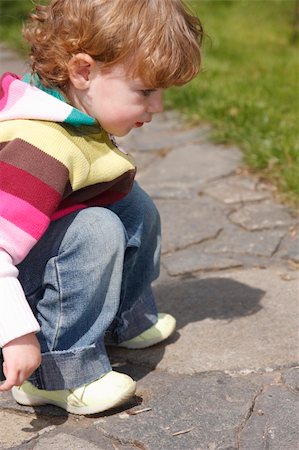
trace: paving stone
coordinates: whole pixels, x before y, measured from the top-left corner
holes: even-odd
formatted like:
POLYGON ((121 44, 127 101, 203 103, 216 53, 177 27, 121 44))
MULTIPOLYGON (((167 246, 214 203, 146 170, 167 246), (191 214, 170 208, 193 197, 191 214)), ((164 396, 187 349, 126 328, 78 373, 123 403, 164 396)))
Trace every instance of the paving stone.
POLYGON ((170 275, 174 276, 201 271, 212 271, 236 268, 242 266, 241 262, 235 259, 216 255, 211 255, 203 253, 200 246, 193 246, 183 250, 177 251, 173 254, 167 255, 162 260, 165 267, 170 275))
POLYGON ((196 144, 185 144, 183 148, 177 148, 168 153, 164 159, 151 166, 143 175, 141 179, 144 186, 149 187, 161 184, 161 190, 166 183, 175 185, 177 183, 183 183, 187 186, 200 186, 212 180, 231 174, 241 164, 241 154, 239 150, 233 148, 221 146, 217 147, 209 143, 200 143, 196 144))
POLYGON ((203 130, 199 127, 189 129, 179 130, 176 131, 174 128, 164 129, 163 128, 159 131, 152 132, 152 130, 146 131, 146 124, 143 132, 139 129, 139 133, 131 134, 129 142, 129 147, 131 151, 136 151, 140 152, 156 150, 163 149, 169 149, 179 147, 185 147, 189 143, 196 142, 202 140, 203 136, 203 130))
POLYGON ((284 255, 284 258, 287 259, 291 260, 298 264, 299 262, 299 251, 297 243, 295 243, 295 248, 290 249, 286 255, 284 255))
POLYGON ((262 394, 257 397, 253 411, 242 432, 239 439, 239 448, 243 450, 262 450, 266 449, 277 450, 294 450, 299 448, 299 435, 298 431, 299 407, 299 396, 283 386, 269 386, 262 394))
POLYGON ((182 377, 172 374, 155 371, 143 377, 139 384, 137 394, 145 400, 136 410, 148 407, 152 409, 140 414, 132 414, 133 410, 129 412, 107 417, 98 425, 100 429, 121 440, 135 442, 137 448, 149 450, 192 450, 216 448, 220 449, 235 448, 235 439, 236 431, 248 413, 254 398, 260 389, 260 385, 245 377, 237 379, 220 373, 203 374, 191 377, 186 376, 182 377), (175 434, 184 431, 188 432, 175 435, 175 434))
POLYGON ((41 438, 37 444, 32 448, 35 450, 59 450, 63 449, 78 450, 106 450, 109 448, 113 449, 113 447, 107 447, 107 442, 104 443, 105 447, 102 446, 101 443, 96 444, 89 442, 86 440, 70 434, 60 433, 54 436, 45 437, 41 438))
POLYGON ((282 257, 282 258, 290 260, 298 264, 299 262, 299 241, 298 236, 297 234, 294 238, 286 237, 286 238, 283 243, 280 253, 282 257))
POLYGON ((256 190, 256 182, 240 176, 237 177, 231 177, 215 182, 211 185, 204 188, 203 191, 204 193, 209 195, 216 199, 221 201, 227 204, 231 204, 243 202, 249 202, 254 201, 263 200, 270 197, 270 192, 263 190, 256 190))
POLYGON ((287 386, 296 391, 299 392, 299 366, 297 367, 295 367, 288 370, 283 374, 283 380, 286 384, 287 386))
POLYGON ((27 442, 37 437, 41 434, 41 430, 47 431, 56 428, 46 418, 42 418, 35 415, 25 415, 17 414, 11 411, 0 410, 0 449, 8 449, 27 442))
MULTIPOLYGON (((159 199, 177 199, 181 200, 188 199, 198 199, 198 191, 195 186, 187 186, 183 183, 177 183, 179 182, 173 183, 169 182, 167 183, 160 183, 157 185, 149 185, 145 187, 147 192, 154 200, 159 199)), ((143 182, 142 178, 144 171, 138 178, 141 183, 141 186, 143 186, 143 182)))
POLYGON ((136 180, 138 181, 139 180, 141 175, 151 164, 156 163, 157 158, 159 158, 155 152, 150 152, 146 153, 132 153, 133 158, 134 157, 137 168, 136 180))
POLYGON ((0 70, 1 74, 5 72, 12 72, 21 75, 25 73, 28 69, 28 68, 25 63, 21 60, 16 52, 9 50, 8 50, 6 46, 0 44, 0 70))
POLYGON ((225 371, 272 370, 277 368, 296 364, 298 360, 298 310, 299 306, 298 285, 298 274, 293 272, 294 278, 282 277, 283 272, 278 268, 270 268, 266 270, 256 269, 236 270, 207 274, 201 274, 201 278, 177 279, 161 284, 156 284, 155 291, 158 302, 158 310, 168 312, 177 318, 177 331, 167 342, 145 350, 137 350, 113 349, 113 354, 122 358, 132 364, 145 366, 179 374, 192 374, 207 371, 225 371))
POLYGON ((239 225, 250 231, 273 228, 282 226, 286 227, 295 223, 295 219, 291 215, 288 209, 281 205, 268 201, 262 203, 247 205, 230 215, 230 220, 234 223, 239 225))
POLYGON ((287 234, 287 230, 276 229, 250 232, 243 230, 235 226, 226 227, 216 240, 210 242, 204 247, 204 251, 208 253, 243 254, 271 257, 278 247, 284 235, 287 234))
POLYGON ((195 200, 187 200, 182 201, 176 200, 155 200, 161 215, 162 223, 162 248, 163 252, 167 252, 182 248, 192 244, 216 237, 220 230, 224 227, 227 222, 222 210, 216 207, 215 202, 207 198, 199 198, 195 200))

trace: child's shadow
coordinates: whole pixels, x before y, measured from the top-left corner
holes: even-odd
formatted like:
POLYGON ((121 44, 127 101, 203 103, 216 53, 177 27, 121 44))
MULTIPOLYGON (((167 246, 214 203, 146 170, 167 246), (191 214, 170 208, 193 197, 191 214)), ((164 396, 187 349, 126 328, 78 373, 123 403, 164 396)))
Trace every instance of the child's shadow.
POLYGON ((162 359, 167 345, 173 344, 180 339, 180 330, 190 323, 203 321, 205 319, 234 321, 239 318, 255 314, 262 308, 260 302, 265 293, 263 290, 239 282, 232 279, 211 277, 206 279, 177 280, 163 284, 157 284, 154 290, 157 298, 158 311, 171 313, 177 320, 176 332, 165 342, 144 350, 129 350, 121 348, 108 348, 109 354, 114 369, 128 374, 137 380, 141 379, 154 369, 162 359))

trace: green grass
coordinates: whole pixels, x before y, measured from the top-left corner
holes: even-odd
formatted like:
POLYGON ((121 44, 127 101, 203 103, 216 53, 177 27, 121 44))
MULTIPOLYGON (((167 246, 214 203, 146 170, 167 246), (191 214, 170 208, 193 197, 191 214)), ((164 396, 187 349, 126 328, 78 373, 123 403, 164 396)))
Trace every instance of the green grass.
MULTIPOLYGON (((243 150, 246 164, 254 171, 277 186, 284 200, 299 206, 299 140, 298 136, 299 102, 299 55, 298 46, 292 40, 295 0, 190 0, 191 5, 201 19, 207 35, 203 53, 203 69, 200 75, 185 87, 170 89, 166 95, 166 107, 181 109, 196 125, 206 121, 214 125, 214 141, 236 144, 243 150)), ((25 15, 34 5, 30 0, 0 0, 0 40, 5 40, 13 47, 24 51, 25 46, 21 39, 20 28, 25 15)))
POLYGON ((0 40, 8 43, 11 47, 20 51, 25 51, 26 47, 23 41, 22 43, 21 30, 22 24, 24 19, 30 10, 32 10, 34 6, 30 0, 0 0, 0 40))
POLYGON ((283 199, 299 206, 299 141, 298 137, 299 111, 299 57, 298 46, 291 42, 295 2, 286 0, 198 0, 191 3, 197 12, 209 37, 205 39, 202 73, 186 87, 170 90, 167 96, 167 106, 182 109, 196 124, 206 120, 214 125, 214 138, 216 142, 235 143, 244 151, 245 162, 255 171, 278 187, 283 199))

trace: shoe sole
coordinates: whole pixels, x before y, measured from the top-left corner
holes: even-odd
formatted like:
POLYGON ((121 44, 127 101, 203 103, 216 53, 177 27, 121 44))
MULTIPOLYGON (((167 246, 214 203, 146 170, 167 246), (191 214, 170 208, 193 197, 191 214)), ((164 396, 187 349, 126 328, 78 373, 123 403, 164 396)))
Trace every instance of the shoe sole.
POLYGON ((12 388, 12 393, 15 400, 20 404, 24 406, 36 406, 53 405, 61 408, 65 410, 70 413, 80 415, 86 415, 100 413, 112 408, 119 406, 124 403, 125 403, 135 394, 136 388, 136 382, 132 382, 127 388, 121 397, 117 400, 113 402, 104 402, 99 408, 99 405, 89 406, 76 406, 70 405, 65 402, 61 402, 50 399, 46 399, 40 396, 29 394, 16 388, 12 388))

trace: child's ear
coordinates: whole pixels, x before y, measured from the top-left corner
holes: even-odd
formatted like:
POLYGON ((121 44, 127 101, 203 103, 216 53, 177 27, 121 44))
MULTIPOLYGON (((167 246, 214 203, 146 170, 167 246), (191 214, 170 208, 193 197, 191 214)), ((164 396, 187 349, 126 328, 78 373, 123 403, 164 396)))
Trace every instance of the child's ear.
POLYGON ((68 63, 69 76, 71 82, 76 88, 81 90, 85 89, 89 87, 90 78, 90 74, 91 68, 95 63, 91 56, 87 54, 83 53, 79 53, 72 56, 68 63))

